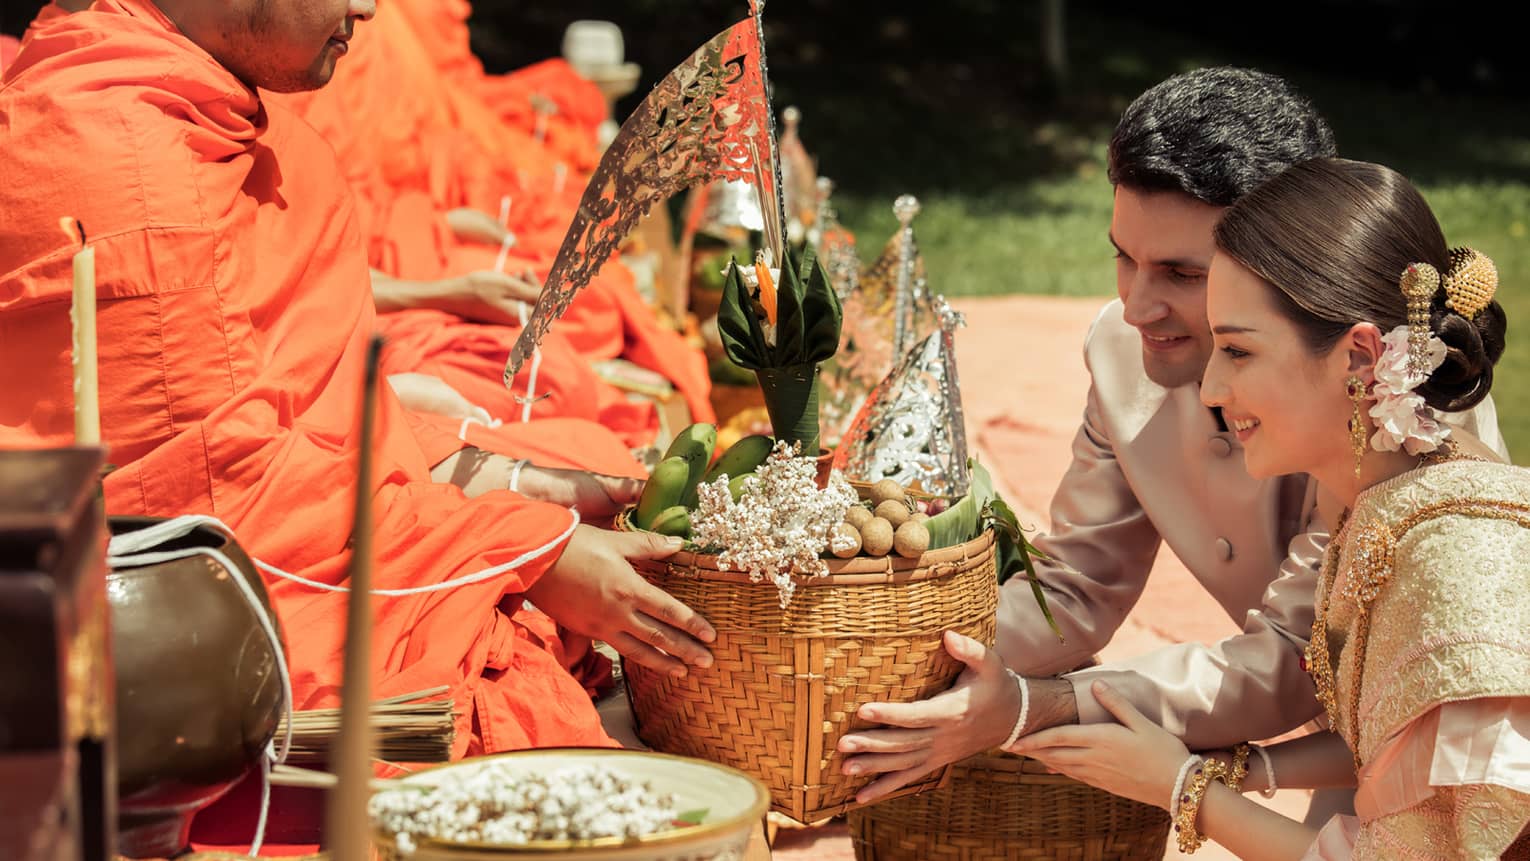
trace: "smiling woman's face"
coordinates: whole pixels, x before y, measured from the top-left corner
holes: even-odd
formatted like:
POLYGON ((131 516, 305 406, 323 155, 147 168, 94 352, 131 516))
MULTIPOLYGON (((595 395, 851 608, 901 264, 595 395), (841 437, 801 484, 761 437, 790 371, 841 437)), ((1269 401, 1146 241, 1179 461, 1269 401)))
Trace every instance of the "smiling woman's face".
POLYGON ((1208 278, 1207 309, 1214 345, 1202 383, 1201 396, 1207 406, 1222 408, 1224 421, 1244 445, 1246 470, 1258 478, 1294 473, 1319 472, 1347 462, 1352 457, 1347 429, 1353 406, 1345 391, 1351 361, 1343 339, 1326 355, 1313 355, 1295 324, 1278 309, 1272 287, 1233 258, 1219 252, 1213 257, 1208 278))

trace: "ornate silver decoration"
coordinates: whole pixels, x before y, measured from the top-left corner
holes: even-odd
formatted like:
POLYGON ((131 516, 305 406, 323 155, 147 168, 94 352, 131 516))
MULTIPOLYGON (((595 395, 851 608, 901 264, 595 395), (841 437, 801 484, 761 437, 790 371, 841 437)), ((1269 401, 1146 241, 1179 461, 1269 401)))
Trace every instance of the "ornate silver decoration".
POLYGON ((895 369, 872 391, 841 441, 834 462, 850 478, 871 483, 889 477, 904 486, 918 486, 927 492, 953 497, 964 495, 970 487, 964 419, 954 348, 954 331, 966 321, 939 297, 935 300, 940 327, 909 351, 895 369))
POLYGON ((766 208, 766 238, 778 261, 781 257, 781 226, 784 222, 772 116, 767 91, 762 12, 764 0, 751 0, 751 15, 709 40, 661 81, 622 126, 593 173, 549 273, 540 299, 510 354, 504 377, 507 388, 555 320, 567 310, 577 292, 588 284, 638 222, 654 206, 697 183, 719 178, 754 182, 762 199, 775 204, 766 208))
POLYGON ((736 231, 750 232, 764 230, 765 220, 758 193, 752 181, 719 179, 711 183, 706 189, 705 208, 700 220, 699 231, 725 239, 733 239, 736 231))

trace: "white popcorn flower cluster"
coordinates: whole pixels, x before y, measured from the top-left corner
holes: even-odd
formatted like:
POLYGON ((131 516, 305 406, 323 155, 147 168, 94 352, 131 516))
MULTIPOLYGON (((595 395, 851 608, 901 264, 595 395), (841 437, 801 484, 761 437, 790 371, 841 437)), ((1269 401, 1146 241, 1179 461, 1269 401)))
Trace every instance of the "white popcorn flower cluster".
POLYGON ((839 471, 832 472, 827 489, 819 489, 816 483, 817 468, 815 459, 796 457, 798 447, 779 441, 764 465, 744 480, 741 496, 735 504, 728 489, 728 475, 698 487, 699 506, 692 517, 692 539, 698 546, 718 548, 718 568, 746 572, 754 583, 769 577, 778 588, 782 609, 788 605, 796 588, 791 576, 828 576, 828 567, 820 555, 858 496, 839 471))
POLYGON ((524 845, 533 840, 583 840, 604 837, 637 837, 672 828, 677 815, 674 796, 657 794, 647 782, 629 779, 607 766, 577 765, 548 774, 528 773, 502 761, 490 761, 479 769, 463 773, 448 770, 434 788, 415 785, 380 791, 371 798, 369 810, 375 826, 393 836, 401 853, 412 853, 421 838, 501 845, 524 845))

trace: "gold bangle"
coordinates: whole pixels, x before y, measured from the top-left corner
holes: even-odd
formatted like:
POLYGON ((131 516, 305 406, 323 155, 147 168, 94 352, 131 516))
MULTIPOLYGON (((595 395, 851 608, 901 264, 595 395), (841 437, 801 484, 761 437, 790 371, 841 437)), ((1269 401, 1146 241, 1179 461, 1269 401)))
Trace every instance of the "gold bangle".
POLYGON ((1192 855, 1205 841, 1205 837, 1197 831, 1195 824, 1200 805, 1212 781, 1219 781, 1227 785, 1228 769, 1215 759, 1208 759, 1193 771, 1180 802, 1175 828, 1179 852, 1192 855))
POLYGON ((1242 793, 1242 784, 1248 773, 1248 760, 1252 750, 1248 743, 1243 743, 1236 746, 1233 751, 1232 761, 1228 775, 1224 782, 1228 787, 1236 792, 1242 793))

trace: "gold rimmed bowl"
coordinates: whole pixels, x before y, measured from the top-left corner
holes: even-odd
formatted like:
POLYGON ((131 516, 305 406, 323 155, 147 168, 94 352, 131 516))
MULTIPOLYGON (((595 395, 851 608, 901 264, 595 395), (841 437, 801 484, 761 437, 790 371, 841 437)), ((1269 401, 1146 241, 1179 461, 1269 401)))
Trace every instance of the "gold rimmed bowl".
POLYGON ((496 845, 417 838, 415 851, 406 854, 398 848, 393 835, 374 828, 373 839, 380 861, 493 861, 508 858, 555 858, 559 861, 716 861, 742 858, 753 829, 762 820, 770 800, 767 789, 759 780, 732 768, 696 759, 645 751, 598 748, 560 748, 528 750, 473 758, 419 771, 395 782, 404 786, 434 786, 485 767, 488 763, 512 764, 515 771, 545 776, 578 765, 599 765, 617 772, 627 779, 647 782, 657 794, 674 796, 677 812, 704 811, 698 822, 634 838, 609 837, 586 840, 540 840, 517 845, 496 845))

